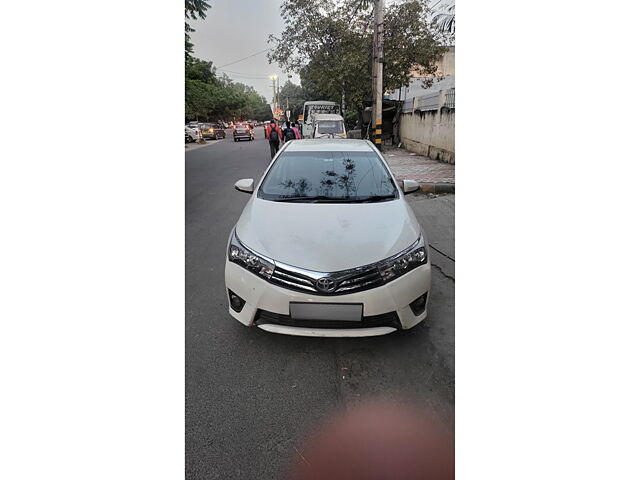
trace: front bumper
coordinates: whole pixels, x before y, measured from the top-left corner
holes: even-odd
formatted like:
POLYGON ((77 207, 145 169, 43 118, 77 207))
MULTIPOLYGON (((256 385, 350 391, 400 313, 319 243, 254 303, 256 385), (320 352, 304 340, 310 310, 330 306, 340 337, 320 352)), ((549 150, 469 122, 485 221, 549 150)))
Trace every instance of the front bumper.
POLYGON ((272 284, 248 271, 227 259, 225 266, 225 286, 246 301, 241 311, 236 313, 229 304, 229 314, 243 324, 248 326, 255 325, 264 330, 273 332, 293 335, 335 337, 361 337, 387 334, 399 329, 411 328, 426 318, 428 310, 428 293, 426 309, 418 315, 414 314, 409 304, 430 290, 431 278, 431 265, 427 263, 392 281, 379 287, 355 293, 342 295, 323 296, 293 291, 272 284), (363 322, 341 322, 337 318, 334 327, 332 321, 297 321, 290 318, 289 306, 290 302, 328 303, 363 303, 363 322))

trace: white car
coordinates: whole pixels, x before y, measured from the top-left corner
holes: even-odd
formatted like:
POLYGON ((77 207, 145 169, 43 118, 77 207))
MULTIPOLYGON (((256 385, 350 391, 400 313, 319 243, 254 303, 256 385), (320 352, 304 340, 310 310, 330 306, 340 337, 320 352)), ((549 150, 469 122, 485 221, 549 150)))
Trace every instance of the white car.
POLYGON ((302 336, 353 337, 375 336, 413 327, 426 318, 431 280, 431 268, 427 241, 403 193, 417 190, 420 186, 413 180, 396 181, 384 159, 371 142, 364 140, 338 139, 306 139, 286 143, 278 152, 260 180, 244 179, 236 182, 235 189, 252 194, 230 236, 226 254, 225 277, 230 315, 245 325, 253 325, 270 332, 302 336))
POLYGON ((199 139, 201 135, 200 130, 199 128, 194 128, 190 126, 186 125, 188 126, 185 126, 185 137, 186 141, 191 142, 193 142, 199 139))

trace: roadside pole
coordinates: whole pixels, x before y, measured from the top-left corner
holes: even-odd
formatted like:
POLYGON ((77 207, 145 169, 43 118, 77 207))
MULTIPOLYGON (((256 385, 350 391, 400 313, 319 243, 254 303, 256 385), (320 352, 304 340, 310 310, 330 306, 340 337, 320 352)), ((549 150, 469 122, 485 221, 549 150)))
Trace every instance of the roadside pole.
POLYGON ((375 108, 372 112, 372 120, 375 119, 374 125, 375 131, 374 139, 376 147, 382 151, 382 142, 381 138, 382 132, 382 106, 383 84, 383 65, 384 57, 383 53, 384 35, 384 0, 375 0, 375 20, 374 25, 375 31, 374 35, 375 43, 375 49, 373 63, 373 67, 375 71, 374 79, 375 83, 374 94, 375 108))
POLYGON ((273 91, 273 101, 272 99, 273 109, 272 118, 275 118, 275 111, 278 107, 277 108, 276 91, 276 80, 277 76, 274 75, 270 77, 272 81, 273 91))

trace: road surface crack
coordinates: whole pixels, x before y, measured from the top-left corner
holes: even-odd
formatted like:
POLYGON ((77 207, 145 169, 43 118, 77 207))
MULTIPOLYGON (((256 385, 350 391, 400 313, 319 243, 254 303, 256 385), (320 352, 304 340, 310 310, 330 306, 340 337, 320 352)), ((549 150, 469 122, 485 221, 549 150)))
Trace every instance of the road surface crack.
POLYGON ((438 265, 432 262, 431 265, 437 269, 443 276, 452 281, 455 282, 455 278, 452 276, 451 276, 444 272, 444 270, 438 265))

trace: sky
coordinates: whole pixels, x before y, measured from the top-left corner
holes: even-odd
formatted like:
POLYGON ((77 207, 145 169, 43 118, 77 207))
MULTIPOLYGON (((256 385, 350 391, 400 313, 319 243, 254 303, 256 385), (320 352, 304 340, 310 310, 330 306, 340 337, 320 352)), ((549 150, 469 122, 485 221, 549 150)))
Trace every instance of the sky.
MULTIPOLYGON (((215 67, 222 67, 217 70, 220 75, 224 71, 232 80, 252 86, 270 103, 272 99, 272 82, 268 76, 278 75, 281 87, 286 81, 289 75, 278 68, 277 64, 269 64, 266 51, 231 65, 226 65, 271 47, 267 40, 270 33, 280 36, 284 28, 284 23, 280 15, 280 6, 283 0, 208 0, 211 8, 207 10, 207 18, 203 20, 189 20, 190 25, 197 30, 190 35, 194 46, 194 55, 200 59, 213 62, 215 67)), ((453 0, 432 0, 428 3, 439 8, 454 2, 453 0)), ((300 84, 299 75, 291 74, 292 83, 300 84)), ((401 0, 386 0, 386 4, 396 3, 401 0)))
MULTIPOLYGON (((219 67, 243 58, 270 47, 267 41, 268 35, 272 33, 279 36, 285 27, 280 15, 281 0, 209 0, 211 7, 207 12, 206 20, 190 21, 190 25, 197 30, 191 34, 195 56, 206 61, 213 61, 215 67, 219 67)), ((217 70, 221 74, 223 70, 232 80, 252 86, 271 103, 272 97, 272 82, 269 78, 270 75, 278 75, 281 87, 286 81, 288 74, 278 68, 277 64, 269 64, 266 51, 250 58, 217 70)), ((300 83, 298 75, 292 74, 291 82, 300 83)))

